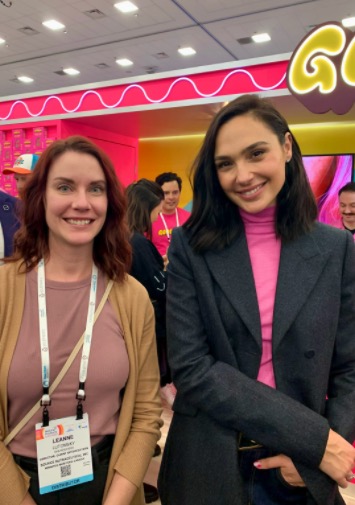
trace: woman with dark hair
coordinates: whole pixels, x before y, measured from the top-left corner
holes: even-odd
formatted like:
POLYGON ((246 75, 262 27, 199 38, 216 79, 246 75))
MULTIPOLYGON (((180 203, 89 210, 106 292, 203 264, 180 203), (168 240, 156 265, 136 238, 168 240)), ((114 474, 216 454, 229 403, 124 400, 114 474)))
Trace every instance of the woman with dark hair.
POLYGON ((164 194, 160 186, 155 182, 145 179, 141 179, 127 187, 126 193, 128 201, 127 218, 129 228, 131 232, 132 258, 131 275, 141 282, 147 290, 154 307, 156 322, 156 330, 158 358, 160 368, 161 386, 163 390, 171 381, 170 371, 167 360, 166 339, 166 274, 163 260, 155 246, 151 241, 152 231, 152 224, 157 218, 161 210, 164 194))
POLYGON ((15 240, 15 254, 0 271, 0 463, 1 505, 43 505, 84 503, 88 505, 140 505, 144 503, 142 482, 159 436, 160 417, 159 375, 155 346, 153 310, 146 292, 135 279, 127 275, 131 262, 131 252, 125 218, 126 200, 110 159, 96 145, 82 137, 77 136, 52 143, 39 159, 23 196, 23 222, 15 240))
POLYGON ((193 210, 190 218, 183 227, 174 231, 169 253, 169 286, 167 296, 167 324, 169 361, 177 391, 173 417, 166 444, 159 479, 159 488, 162 505, 286 505, 331 505, 344 503, 337 486, 345 487, 354 476, 355 450, 351 444, 355 437, 355 267, 354 248, 350 234, 316 222, 317 208, 303 167, 300 149, 285 120, 269 101, 253 96, 241 96, 220 110, 211 123, 194 167, 193 182, 193 210))

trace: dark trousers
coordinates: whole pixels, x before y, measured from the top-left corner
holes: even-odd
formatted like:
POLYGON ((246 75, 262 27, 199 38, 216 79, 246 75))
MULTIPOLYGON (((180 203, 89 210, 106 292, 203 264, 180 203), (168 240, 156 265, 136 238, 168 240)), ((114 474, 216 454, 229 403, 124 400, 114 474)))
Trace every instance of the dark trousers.
POLYGON ((29 492, 37 505, 72 505, 76 504, 95 505, 101 505, 106 481, 114 437, 112 436, 107 436, 100 442, 92 447, 93 466, 94 480, 68 488, 43 495, 39 494, 39 486, 37 464, 37 460, 18 455, 14 455, 15 462, 31 477, 29 492))
POLYGON ((303 487, 292 486, 284 480, 279 469, 259 470, 253 466, 253 463, 260 459, 276 455, 267 449, 262 447, 258 449, 243 450, 239 452, 240 471, 246 487, 248 498, 248 505, 306 505, 307 501, 307 490, 303 487))

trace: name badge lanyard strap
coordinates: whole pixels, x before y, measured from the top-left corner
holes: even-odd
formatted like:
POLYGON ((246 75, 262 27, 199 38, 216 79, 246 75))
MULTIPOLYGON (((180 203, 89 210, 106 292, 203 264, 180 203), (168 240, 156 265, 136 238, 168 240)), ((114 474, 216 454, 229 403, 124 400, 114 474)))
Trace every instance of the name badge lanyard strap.
MULTIPOLYGON (((46 305, 45 272, 44 260, 42 258, 38 265, 38 298, 39 320, 41 356, 42 382, 43 391, 41 401, 41 406, 43 406, 43 426, 49 426, 49 413, 47 407, 51 405, 51 399, 49 395, 50 365, 47 316, 46 305)), ((79 388, 76 397, 78 401, 77 408, 77 419, 82 419, 83 414, 82 403, 86 396, 85 391, 85 383, 87 376, 88 365, 92 338, 95 311, 97 290, 98 270, 95 264, 93 264, 92 271, 90 293, 87 318, 80 366, 79 379, 79 388)))
MULTIPOLYGON (((162 213, 160 213, 160 216, 164 225, 166 231, 166 235, 169 242, 170 242, 170 234, 169 229, 167 225, 166 221, 162 213)), ((178 213, 177 209, 175 209, 176 225, 176 227, 178 227, 180 226, 178 213)))

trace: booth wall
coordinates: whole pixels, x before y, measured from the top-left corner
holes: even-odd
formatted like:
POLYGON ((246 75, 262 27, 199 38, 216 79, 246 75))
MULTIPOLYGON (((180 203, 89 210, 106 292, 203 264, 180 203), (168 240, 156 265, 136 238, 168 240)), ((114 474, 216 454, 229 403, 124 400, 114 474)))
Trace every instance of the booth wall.
POLYGON ((180 207, 186 207, 191 200, 191 191, 189 179, 189 171, 201 145, 203 140, 203 135, 197 135, 195 136, 158 138, 153 140, 140 140, 139 145, 139 154, 138 177, 154 180, 157 175, 163 172, 176 172, 182 178, 182 193, 180 203, 180 207))
MULTIPOLYGON (((145 140, 141 139, 139 143, 139 155, 138 178, 147 178, 153 180, 160 173, 166 171, 178 172, 183 181, 183 189, 180 204, 183 208, 191 202, 192 194, 188 175, 191 166, 203 141, 204 135, 171 137, 145 140)), ((303 154, 350 154, 355 152, 355 124, 330 123, 332 124, 291 125, 291 129, 300 145, 303 154)))

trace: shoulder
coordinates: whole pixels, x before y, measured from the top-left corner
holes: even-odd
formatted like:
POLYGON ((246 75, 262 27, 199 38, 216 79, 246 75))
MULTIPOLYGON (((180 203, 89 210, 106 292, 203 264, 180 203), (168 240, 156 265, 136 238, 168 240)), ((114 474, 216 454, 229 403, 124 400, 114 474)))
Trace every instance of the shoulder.
POLYGON ((0 203, 7 203, 12 206, 14 207, 17 204, 18 200, 17 198, 5 192, 0 190, 0 203))
POLYGON ((112 292, 120 299, 123 304, 132 305, 132 303, 137 304, 141 303, 147 299, 149 302, 149 297, 147 291, 143 285, 132 276, 129 274, 127 274, 122 282, 113 282, 112 292))
POLYGON ((187 219, 190 215, 190 212, 182 208, 178 207, 177 210, 179 217, 183 217, 187 219))
POLYGON ((143 235, 139 233, 135 232, 132 236, 130 240, 131 244, 133 248, 144 246, 145 246, 148 244, 149 240, 143 235))
POLYGON ((19 276, 21 276, 26 273, 23 265, 22 260, 20 260, 13 262, 13 261, 6 263, 0 267, 0 279, 4 280, 7 278, 14 280, 19 276))
POLYGON ((343 229, 342 229, 322 223, 316 222, 313 229, 310 233, 314 240, 320 245, 324 247, 344 246, 352 238, 351 233, 343 229))

